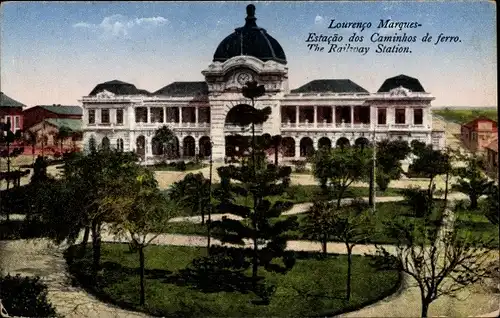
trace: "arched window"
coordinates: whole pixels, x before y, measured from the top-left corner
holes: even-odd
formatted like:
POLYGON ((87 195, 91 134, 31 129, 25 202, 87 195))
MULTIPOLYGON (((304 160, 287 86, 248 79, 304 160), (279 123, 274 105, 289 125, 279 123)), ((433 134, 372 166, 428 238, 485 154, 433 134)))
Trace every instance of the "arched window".
POLYGON ((104 149, 109 150, 110 148, 110 141, 108 137, 104 137, 102 140, 101 145, 102 149, 104 149))

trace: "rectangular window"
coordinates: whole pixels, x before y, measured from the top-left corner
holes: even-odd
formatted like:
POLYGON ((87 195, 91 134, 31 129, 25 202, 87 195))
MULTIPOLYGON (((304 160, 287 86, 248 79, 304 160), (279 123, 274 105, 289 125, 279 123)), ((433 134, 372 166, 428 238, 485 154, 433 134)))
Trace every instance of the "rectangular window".
POLYGON ((414 125, 422 125, 423 123, 423 110, 421 109, 414 109, 413 111, 414 113, 414 117, 413 121, 414 125))
POLYGON ((378 114, 378 119, 377 121, 379 125, 386 125, 386 108, 379 108, 378 111, 377 116, 378 114))
POLYGON ((110 114, 109 109, 101 109, 101 123, 105 124, 109 124, 110 122, 110 114))
POLYGON ((88 112, 88 124, 95 124, 95 109, 89 109, 88 112))
POLYGON ((405 114, 406 110, 404 108, 400 108, 395 110, 395 124, 405 124, 406 120, 405 119, 405 114))
POLYGON ((137 107, 135 110, 135 117, 136 123, 146 123, 147 121, 147 112, 148 112, 146 107, 137 107))
POLYGON ((15 130, 20 129, 20 116, 15 116, 15 123, 14 128, 17 129, 15 130))
POLYGON ((123 123, 123 109, 117 109, 116 112, 116 122, 118 125, 122 125, 123 123))
POLYGON ((163 121, 164 114, 163 112, 163 108, 159 107, 153 107, 151 108, 150 109, 151 113, 150 114, 151 119, 150 122, 153 123, 162 123, 163 121))

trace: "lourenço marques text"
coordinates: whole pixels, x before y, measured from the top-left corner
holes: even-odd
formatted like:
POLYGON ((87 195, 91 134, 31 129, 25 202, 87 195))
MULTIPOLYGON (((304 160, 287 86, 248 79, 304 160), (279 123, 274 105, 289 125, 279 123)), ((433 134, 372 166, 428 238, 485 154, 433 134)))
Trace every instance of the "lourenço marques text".
POLYGON ((368 35, 363 35, 362 32, 373 27, 372 22, 338 22, 334 19, 332 19, 327 29, 353 29, 357 31, 349 36, 345 36, 337 34, 318 34, 314 32, 310 32, 305 42, 309 51, 333 53, 358 53, 365 56, 370 51, 371 47, 364 44, 367 38, 370 44, 375 44, 374 53, 412 53, 410 45, 417 43, 419 40, 423 43, 427 43, 437 45, 441 43, 461 43, 459 36, 450 36, 443 33, 433 36, 428 33, 420 37, 406 33, 405 28, 411 33, 411 29, 416 29, 422 27, 420 23, 413 21, 406 22, 396 21, 389 19, 380 19, 375 31, 368 35))

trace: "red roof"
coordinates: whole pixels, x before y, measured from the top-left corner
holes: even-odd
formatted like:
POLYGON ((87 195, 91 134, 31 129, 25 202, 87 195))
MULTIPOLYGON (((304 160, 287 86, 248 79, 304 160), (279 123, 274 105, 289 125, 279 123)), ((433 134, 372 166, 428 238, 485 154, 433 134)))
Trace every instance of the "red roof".
POLYGON ((488 144, 485 148, 492 150, 497 153, 498 153, 498 139, 493 140, 490 144, 488 144))
POLYGON ((497 122, 486 117, 482 116, 462 125, 463 126, 469 128, 476 129, 478 125, 479 122, 485 122, 483 121, 491 122, 493 127, 493 131, 497 131, 497 122))

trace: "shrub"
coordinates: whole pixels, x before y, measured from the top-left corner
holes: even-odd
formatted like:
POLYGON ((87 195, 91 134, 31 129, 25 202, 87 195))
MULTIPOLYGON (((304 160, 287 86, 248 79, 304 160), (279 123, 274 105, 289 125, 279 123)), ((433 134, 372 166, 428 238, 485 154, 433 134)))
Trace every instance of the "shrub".
POLYGON ((205 159, 203 155, 201 154, 197 154, 199 155, 196 155, 195 159, 195 163, 198 164, 205 159))
POLYGON ((186 169, 186 163, 183 161, 178 161, 176 164, 176 169, 181 171, 185 171, 186 169))
POLYGON ((408 172, 406 174, 407 177, 410 178, 428 178, 428 176, 424 174, 415 172, 413 167, 415 166, 412 164, 411 163, 408 167, 408 172))
POLYGON ((295 165, 295 172, 305 172, 306 170, 306 163, 308 163, 304 160, 293 160, 292 163, 293 164, 295 165))
POLYGON ((417 217, 422 217, 426 216, 426 213, 430 204, 428 195, 427 190, 425 190, 413 187, 409 187, 402 191, 404 198, 405 196, 405 201, 408 206, 412 208, 413 215, 417 217))
POLYGON ((44 283, 40 282, 40 277, 21 277, 19 274, 15 276, 8 275, 4 277, 0 277, 0 298, 9 315, 12 316, 35 317, 52 317, 57 316, 55 309, 47 299, 48 288, 44 283))
POLYGON ((391 180, 390 176, 384 173, 377 173, 376 182, 377 185, 379 190, 383 192, 385 192, 387 189, 391 181, 391 180))
POLYGON ((160 161, 154 164, 155 167, 164 167, 168 166, 167 162, 165 160, 161 160, 163 161, 160 161))

